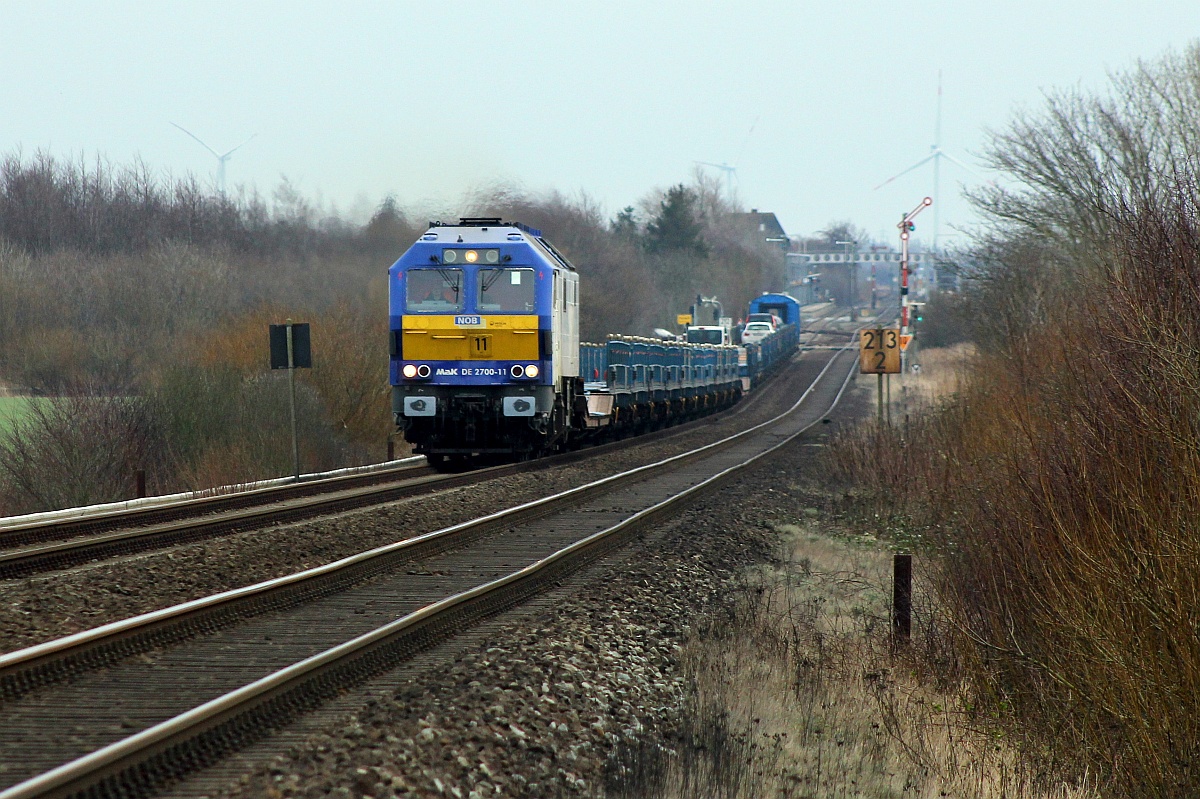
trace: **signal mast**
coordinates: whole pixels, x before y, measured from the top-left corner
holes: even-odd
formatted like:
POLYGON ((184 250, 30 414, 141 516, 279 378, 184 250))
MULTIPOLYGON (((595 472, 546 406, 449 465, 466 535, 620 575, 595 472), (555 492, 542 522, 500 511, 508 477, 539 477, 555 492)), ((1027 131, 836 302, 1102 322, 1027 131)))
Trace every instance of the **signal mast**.
MULTIPOLYGON (((901 245, 900 276, 900 284, 901 322, 900 333, 902 342, 907 342, 909 323, 909 303, 908 299, 909 277, 908 261, 910 233, 916 228, 913 220, 919 213, 933 203, 933 199, 927 196, 914 209, 904 216, 899 224, 901 245)), ((902 344, 901 358, 906 362, 906 353, 902 344)))

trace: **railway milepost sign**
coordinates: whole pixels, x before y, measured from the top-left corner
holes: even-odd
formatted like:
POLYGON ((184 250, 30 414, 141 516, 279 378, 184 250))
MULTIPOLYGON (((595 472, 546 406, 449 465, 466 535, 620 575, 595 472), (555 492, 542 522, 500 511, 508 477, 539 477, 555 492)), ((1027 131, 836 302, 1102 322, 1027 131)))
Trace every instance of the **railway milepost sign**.
POLYGON ((899 374, 901 370, 901 338, 899 328, 876 329, 865 329, 860 332, 860 373, 881 374, 899 374))
POLYGON ((887 382, 887 417, 890 425, 890 374, 899 374, 902 370, 902 340, 900 328, 875 328, 860 330, 860 373, 873 373, 878 375, 878 413, 879 423, 883 424, 885 407, 884 390, 884 375, 889 375, 887 382))

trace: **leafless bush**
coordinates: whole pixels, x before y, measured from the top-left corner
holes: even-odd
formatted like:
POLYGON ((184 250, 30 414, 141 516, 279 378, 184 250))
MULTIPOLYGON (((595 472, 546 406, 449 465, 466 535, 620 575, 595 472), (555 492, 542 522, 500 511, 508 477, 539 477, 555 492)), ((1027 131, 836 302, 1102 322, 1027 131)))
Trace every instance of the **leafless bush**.
POLYGON ((136 397, 97 393, 96 386, 74 386, 71 393, 31 403, 28 414, 21 417, 0 443, 0 481, 12 512, 33 512, 128 499, 134 495, 134 470, 145 469, 151 486, 160 478, 163 464, 162 434, 146 402, 136 397))
MULTIPOLYGON (((198 490, 290 475, 293 470, 287 376, 282 372, 247 375, 232 368, 191 363, 171 369, 160 378, 150 396, 155 415, 160 420, 172 490, 198 490)), ((297 411, 300 466, 303 473, 311 473, 369 461, 369 456, 351 442, 345 432, 331 424, 327 408, 310 385, 297 381, 297 411)))
MULTIPOLYGON (((1200 249, 1200 206, 1190 185, 1154 202, 1122 209, 1125 236, 1108 244, 1112 259, 1087 280, 1088 292, 1045 292, 1038 314, 1005 317, 1020 306, 999 307, 991 321, 1002 334, 979 357, 969 382, 952 402, 917 417, 906 431, 886 426, 862 429, 833 448, 833 461, 863 492, 865 516, 878 514, 886 531, 938 559, 937 593, 948 609, 975 701, 1030 735, 1025 754, 1049 768, 1091 773, 1125 796, 1194 796, 1200 789, 1200 728, 1192 698, 1200 692, 1200 545, 1200 249)), ((1004 266, 1017 275, 1022 248, 1013 247, 1004 266)))

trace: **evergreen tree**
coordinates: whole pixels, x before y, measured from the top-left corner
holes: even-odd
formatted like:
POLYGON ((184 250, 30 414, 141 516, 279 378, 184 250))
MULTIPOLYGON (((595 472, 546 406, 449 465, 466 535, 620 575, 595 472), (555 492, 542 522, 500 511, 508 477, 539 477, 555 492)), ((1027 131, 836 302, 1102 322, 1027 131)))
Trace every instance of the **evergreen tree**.
POLYGON ((620 211, 610 224, 611 229, 613 233, 620 237, 632 240, 637 239, 639 235, 639 225, 634 215, 636 210, 631 206, 627 206, 621 211, 620 211))
POLYGON ((686 186, 680 184, 669 189, 660 203, 659 213, 646 227, 646 249, 654 253, 680 252, 689 253, 702 258, 708 256, 708 248, 703 238, 703 231, 695 213, 696 197, 686 186))

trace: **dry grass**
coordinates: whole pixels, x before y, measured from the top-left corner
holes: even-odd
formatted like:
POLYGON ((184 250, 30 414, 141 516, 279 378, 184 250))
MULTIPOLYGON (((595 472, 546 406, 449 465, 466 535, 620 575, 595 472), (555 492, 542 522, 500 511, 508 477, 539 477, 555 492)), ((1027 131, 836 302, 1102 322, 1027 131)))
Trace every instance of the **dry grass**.
POLYGON ((949 401, 932 403, 902 425, 865 425, 828 450, 833 471, 854 485, 851 501, 858 519, 925 556, 969 696, 1020 734, 1020 754, 1049 773, 1094 775, 1112 795, 1135 797, 1193 797, 1200 792, 1200 716, 1195 709, 1200 673, 1200 412, 1200 229, 1164 227, 1140 232, 1113 273, 1078 305, 1064 301, 1035 326, 972 361, 969 375, 949 401))
MULTIPOLYGON (((884 376, 885 415, 889 410, 892 424, 902 424, 906 416, 910 417, 962 392, 969 378, 971 366, 977 357, 977 348, 972 344, 959 344, 948 348, 922 349, 915 342, 908 355, 909 367, 916 363, 920 368, 919 373, 884 376), (890 399, 890 406, 885 402, 890 399)), ((878 407, 878 378, 871 375, 858 375, 858 383, 867 392, 872 410, 878 407)))
MULTIPOLYGON (((746 577, 746 592, 735 612, 699 637, 685 650, 684 663, 693 687, 691 716, 673 753, 660 753, 652 767, 643 763, 625 796, 686 797, 1052 797, 1070 799, 1097 796, 1091 789, 1051 782, 1027 768, 993 720, 974 710, 963 691, 929 670, 927 660, 906 649, 894 652, 890 638, 890 555, 871 540, 831 539, 826 524, 809 517, 799 525, 782 527, 783 559, 746 577)), ((928 590, 918 585, 914 647, 920 649, 939 636, 929 611, 928 590)))

